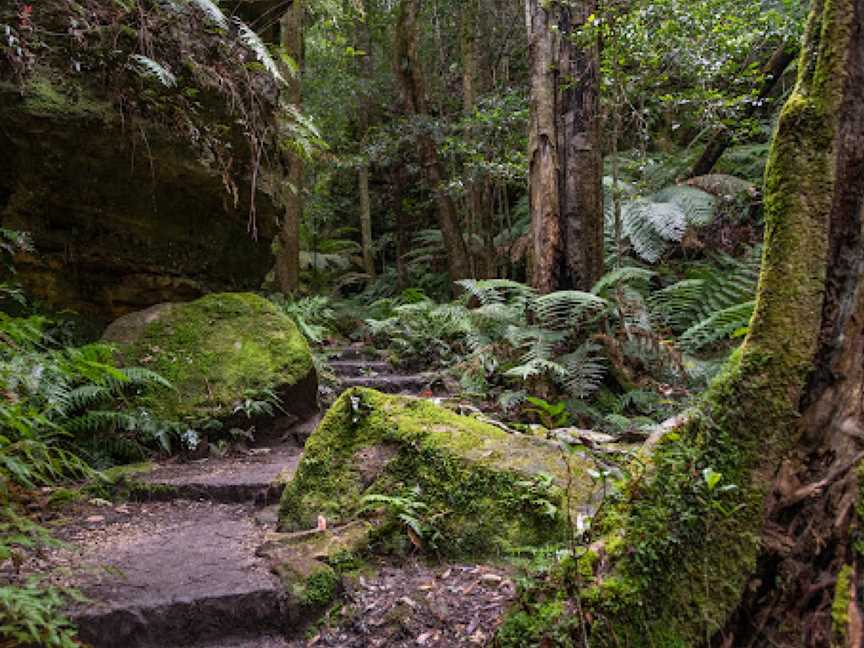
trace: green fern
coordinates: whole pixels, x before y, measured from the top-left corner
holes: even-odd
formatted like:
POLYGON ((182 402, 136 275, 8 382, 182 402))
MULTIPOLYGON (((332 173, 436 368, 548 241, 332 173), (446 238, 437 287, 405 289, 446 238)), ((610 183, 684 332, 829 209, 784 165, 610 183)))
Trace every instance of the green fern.
POLYGON ((213 24, 222 29, 227 30, 229 26, 226 16, 216 3, 212 0, 186 0, 192 5, 198 8, 213 24))
POLYGON ((718 312, 753 300, 758 279, 761 261, 761 247, 755 246, 739 259, 723 254, 714 255, 709 262, 691 271, 690 277, 656 293, 649 299, 653 317, 680 334, 718 312))
POLYGON ((281 83, 285 83, 285 80, 278 67, 267 48, 256 32, 240 20, 235 18, 234 21, 237 27, 240 41, 249 49, 254 53, 257 59, 274 78, 281 83))
POLYGON ((738 304, 714 313, 706 319, 699 322, 683 333, 678 340, 677 345, 685 352, 694 353, 728 338, 738 331, 747 327, 753 314, 755 306, 755 301, 738 304))
MULTIPOLYGON (((718 203, 715 197, 697 188, 684 185, 673 185, 647 197, 637 197, 632 189, 625 191, 621 203, 621 215, 622 233, 638 257, 649 263, 656 263, 667 253, 674 243, 679 243, 690 226, 701 227, 712 222, 717 212, 718 203)), ((612 251, 614 247, 614 215, 612 207, 611 185, 605 182, 604 187, 606 191, 605 207, 607 250, 612 251)))
POLYGON ((133 68, 143 76, 155 79, 165 87, 170 88, 176 86, 177 81, 176 76, 158 62, 146 56, 139 54, 135 54, 130 57, 135 64, 133 68))

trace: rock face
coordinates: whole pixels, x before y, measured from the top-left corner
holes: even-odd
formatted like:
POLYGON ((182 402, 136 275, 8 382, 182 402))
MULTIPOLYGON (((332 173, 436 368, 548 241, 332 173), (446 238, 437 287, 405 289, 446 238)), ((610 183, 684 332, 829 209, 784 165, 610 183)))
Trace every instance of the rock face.
MULTIPOLYGON (((0 152, 0 226, 30 232, 38 254, 16 259, 20 279, 31 294, 58 308, 71 308, 84 315, 106 320, 160 302, 189 300, 215 290, 244 290, 258 287, 273 263, 270 247, 277 213, 270 197, 257 190, 255 199, 259 236, 257 242, 246 232, 250 210, 250 183, 237 183, 237 203, 225 187, 227 175, 163 126, 141 118, 126 121, 111 102, 80 87, 62 84, 46 73, 30 80, 22 87, 0 84, 0 152)), ((237 167, 243 165, 242 152, 238 149, 237 167)))
POLYGON ((191 303, 161 305, 122 317, 107 328, 104 339, 118 344, 124 364, 150 368, 171 382, 175 389, 160 389, 142 397, 156 414, 166 419, 199 424, 214 420, 222 422, 225 428, 255 426, 259 432, 285 429, 298 418, 307 418, 317 411, 317 376, 307 342, 290 319, 264 298, 248 293, 211 294, 191 303), (266 401, 269 393, 278 396, 283 412, 261 413, 253 406, 242 407, 248 401, 266 401))
POLYGON ((574 515, 590 499, 591 483, 586 471, 590 463, 572 454, 568 468, 557 445, 540 438, 512 434, 476 419, 462 416, 424 399, 385 395, 369 389, 353 389, 344 393, 328 412, 307 443, 298 471, 284 492, 280 508, 280 524, 283 532, 315 528, 323 516, 328 525, 342 525, 376 510, 380 515, 373 534, 379 541, 410 538, 445 556, 496 555, 516 547, 537 546, 566 539, 568 507, 574 515), (418 531, 410 518, 417 520, 418 531))

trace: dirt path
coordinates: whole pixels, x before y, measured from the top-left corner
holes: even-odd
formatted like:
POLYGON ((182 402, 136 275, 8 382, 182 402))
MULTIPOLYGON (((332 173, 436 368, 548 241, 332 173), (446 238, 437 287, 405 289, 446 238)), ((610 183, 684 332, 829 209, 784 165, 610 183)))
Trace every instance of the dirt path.
MULTIPOLYGON (((217 457, 186 463, 168 461, 134 477, 129 501, 118 504, 96 499, 73 506, 52 522, 53 532, 68 545, 31 558, 23 572, 47 574, 53 582, 78 589, 90 600, 69 610, 84 641, 96 648, 168 648, 186 646, 205 648, 298 648, 302 646, 482 646, 514 591, 507 572, 488 566, 466 565, 428 566, 419 561, 400 566, 383 562, 347 583, 342 603, 325 628, 315 613, 296 605, 256 550, 276 528, 276 503, 285 480, 290 479, 302 456, 302 444, 314 428, 313 420, 298 427, 283 438, 217 457)), ((394 393, 430 393, 438 377, 431 374, 398 374, 386 363, 351 348, 331 364, 340 382, 335 391, 359 384, 394 393)))

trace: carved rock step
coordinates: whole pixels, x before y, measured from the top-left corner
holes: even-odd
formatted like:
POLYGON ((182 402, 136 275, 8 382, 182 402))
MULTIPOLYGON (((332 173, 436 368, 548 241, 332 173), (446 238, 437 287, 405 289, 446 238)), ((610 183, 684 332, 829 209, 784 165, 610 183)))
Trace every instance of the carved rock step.
POLYGON ((381 361, 381 356, 379 352, 364 345, 354 345, 338 350, 338 360, 353 361, 381 361))
POLYGON ((342 386, 346 389, 357 387, 364 387, 391 394, 409 394, 416 395, 431 387, 439 378, 438 374, 421 373, 408 375, 387 374, 346 377, 341 380, 342 386))
POLYGON ((364 360, 334 360, 329 363, 334 372, 340 376, 361 376, 378 373, 383 373, 390 374, 394 373, 394 369, 389 363, 384 361, 364 360))
POLYGON ((270 504, 278 500, 284 483, 293 475, 301 456, 300 448, 293 446, 276 446, 278 447, 253 449, 246 455, 233 455, 223 458, 212 458, 189 463, 170 463, 158 464, 135 476, 129 483, 132 498, 141 501, 168 501, 177 499, 200 500, 228 503, 254 502, 260 505, 270 504))
POLYGON ((82 640, 96 648, 150 648, 212 642, 212 646, 268 646, 264 643, 243 643, 247 637, 265 638, 300 631, 305 620, 299 606, 288 597, 280 580, 270 572, 268 563, 254 552, 265 539, 267 528, 253 521, 254 509, 247 506, 178 501, 169 503, 128 504, 100 516, 89 516, 78 528, 67 529, 64 538, 76 547, 56 550, 41 569, 61 576, 67 566, 73 568, 66 582, 86 595, 91 602, 70 611, 82 640), (238 637, 234 645, 228 638, 238 637))

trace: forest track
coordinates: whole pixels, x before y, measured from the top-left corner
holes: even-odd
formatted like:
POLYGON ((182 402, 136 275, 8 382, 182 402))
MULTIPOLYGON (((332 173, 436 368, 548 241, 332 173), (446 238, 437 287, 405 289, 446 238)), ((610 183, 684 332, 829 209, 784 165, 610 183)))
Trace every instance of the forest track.
MULTIPOLYGON (((36 556, 25 565, 25 571, 50 574, 51 583, 76 588, 89 599, 68 611, 78 627, 81 639, 94 648, 278 648, 305 644, 296 637, 321 614, 296 605, 265 560, 255 554, 276 526, 276 501, 301 460, 303 445, 321 417, 317 417, 295 427, 279 439, 261 440, 259 447, 233 447, 224 455, 184 462, 176 460, 160 462, 120 481, 119 490, 128 501, 116 503, 96 499, 74 505, 53 523, 56 535, 67 545, 36 556)), ((359 347, 343 349, 330 366, 338 378, 337 391, 363 385, 391 393, 429 395, 441 376, 430 373, 405 374, 359 347)), ((407 596, 417 599, 424 593, 393 586, 400 568, 381 563, 382 575, 353 585, 353 596, 375 598, 376 604, 367 611, 371 615, 407 596), (400 594, 392 601, 386 593, 391 590, 400 594)), ((505 596, 466 586, 457 596, 469 610, 476 603, 494 611, 505 596)), ((322 645, 364 645, 364 630, 354 634, 344 628, 321 638, 322 645)), ((414 565, 413 581, 441 581, 414 565)), ((466 617, 465 625, 475 636, 478 622, 466 617)), ((453 574, 471 573, 460 567, 453 574)))

